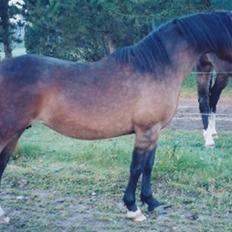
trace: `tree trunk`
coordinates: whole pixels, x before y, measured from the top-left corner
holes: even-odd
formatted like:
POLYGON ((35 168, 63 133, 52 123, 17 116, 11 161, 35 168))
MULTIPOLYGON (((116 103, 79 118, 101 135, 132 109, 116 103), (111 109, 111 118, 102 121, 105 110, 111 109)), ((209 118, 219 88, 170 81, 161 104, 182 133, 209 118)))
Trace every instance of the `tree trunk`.
POLYGON ((0 15, 2 31, 2 41, 4 49, 5 57, 5 58, 9 58, 12 57, 11 39, 10 38, 10 30, 9 13, 9 8, 8 4, 9 0, 1 0, 0 5, 0 15))
POLYGON ((211 5, 211 0, 202 0, 203 4, 208 7, 211 5))
POLYGON ((105 34, 104 37, 104 42, 107 55, 108 55, 114 52, 116 49, 112 39, 110 35, 105 34))

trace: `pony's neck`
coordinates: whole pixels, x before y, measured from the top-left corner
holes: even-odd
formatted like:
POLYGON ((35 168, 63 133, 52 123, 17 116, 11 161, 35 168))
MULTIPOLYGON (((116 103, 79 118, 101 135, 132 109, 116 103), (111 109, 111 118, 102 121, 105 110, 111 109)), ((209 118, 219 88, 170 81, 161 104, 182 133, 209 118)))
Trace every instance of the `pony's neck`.
MULTIPOLYGON (((201 18, 202 15, 191 16, 196 20, 200 18, 199 22, 203 25, 206 32, 201 34, 201 31, 197 30, 198 33, 200 33, 201 37, 196 35, 196 39, 194 34, 195 31, 192 32, 191 29, 194 30, 196 25, 188 30, 183 31, 183 28, 175 22, 171 23, 165 27, 161 28, 158 32, 165 46, 172 65, 172 69, 179 75, 176 78, 184 79, 192 69, 195 63, 202 54, 211 52, 216 54, 219 58, 232 63, 232 53, 230 50, 232 38, 232 33, 229 29, 229 25, 231 25, 231 18, 228 23, 225 19, 225 15, 212 15, 206 14, 205 18, 209 17, 210 19, 214 19, 216 24, 215 18, 224 16, 224 21, 226 21, 223 25, 221 22, 222 29, 220 31, 219 25, 217 25, 218 29, 222 34, 218 33, 212 33, 212 23, 207 26, 201 18), (209 39, 210 35, 215 37, 209 39)), ((182 24, 185 20, 195 23, 191 17, 182 20, 182 24)), ((187 24, 185 27, 189 26, 187 24)))
POLYGON ((188 75, 192 70, 200 56, 206 52, 205 50, 200 52, 195 50, 194 48, 185 41, 184 40, 174 46, 173 49, 175 52, 176 53, 172 55, 171 58, 173 62, 177 68, 177 72, 179 73, 179 78, 183 81, 188 75))
POLYGON ((177 74, 174 78, 178 78, 181 83, 187 76, 191 71, 193 67, 198 59, 203 53, 207 52, 206 50, 198 51, 181 36, 174 28, 170 28, 170 29, 165 31, 161 33, 163 35, 161 35, 164 40, 164 44, 168 52, 172 66, 172 71, 177 74))

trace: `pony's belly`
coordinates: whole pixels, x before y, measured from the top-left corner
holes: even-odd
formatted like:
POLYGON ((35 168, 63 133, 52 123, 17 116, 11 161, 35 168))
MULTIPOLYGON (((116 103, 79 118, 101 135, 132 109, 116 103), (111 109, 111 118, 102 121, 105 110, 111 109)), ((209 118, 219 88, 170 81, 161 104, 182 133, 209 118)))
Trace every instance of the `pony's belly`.
POLYGON ((88 118, 82 119, 77 119, 70 118, 60 119, 54 118, 48 121, 44 120, 41 120, 43 124, 44 124, 58 132, 64 135, 71 137, 82 139, 92 140, 96 139, 100 139, 116 137, 122 135, 129 134, 133 132, 133 127, 129 120, 122 119, 120 120, 116 120, 110 119, 106 117, 102 117, 102 119, 101 120, 91 119, 91 117, 88 121, 88 118))

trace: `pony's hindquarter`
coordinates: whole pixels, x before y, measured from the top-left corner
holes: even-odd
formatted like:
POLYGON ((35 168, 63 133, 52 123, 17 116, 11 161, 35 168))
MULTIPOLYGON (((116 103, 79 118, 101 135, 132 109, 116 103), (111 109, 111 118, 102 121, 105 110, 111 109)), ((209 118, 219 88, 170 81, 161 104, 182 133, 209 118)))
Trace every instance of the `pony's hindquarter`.
POLYGON ((5 61, 0 64, 0 177, 2 176, 3 172, 20 136, 27 126, 28 127, 36 116, 39 111, 41 99, 38 93, 38 89, 36 85, 37 81, 34 74, 29 76, 31 67, 26 65, 24 61, 29 61, 23 57, 5 61))

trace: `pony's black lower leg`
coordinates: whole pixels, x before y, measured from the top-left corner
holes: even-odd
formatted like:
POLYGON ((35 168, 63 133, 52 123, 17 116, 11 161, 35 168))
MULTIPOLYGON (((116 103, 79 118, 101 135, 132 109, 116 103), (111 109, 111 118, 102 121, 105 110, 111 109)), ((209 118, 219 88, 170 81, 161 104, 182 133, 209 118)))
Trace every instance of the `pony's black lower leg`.
POLYGON ((213 140, 211 129, 209 128, 210 124, 209 117, 210 111, 209 100, 209 96, 205 95, 199 95, 199 100, 198 98, 199 103, 199 107, 202 119, 203 127, 203 135, 206 147, 211 147, 215 145, 214 138, 213 140))
POLYGON ((127 207, 129 211, 136 211, 137 209, 137 207, 135 201, 135 193, 137 185, 138 180, 143 170, 145 158, 145 152, 137 148, 135 148, 133 152, 131 164, 130 169, 130 175, 128 184, 123 198, 124 202, 127 207))
POLYGON ((142 182, 142 186, 141 193, 140 197, 142 202, 147 204, 148 206, 148 210, 151 211, 160 205, 160 203, 154 198, 151 186, 151 175, 154 163, 155 158, 156 146, 155 148, 147 153, 143 171, 142 182))
MULTIPOLYGON (((127 213, 127 217, 136 221, 141 221, 146 219, 145 217, 137 207, 135 198, 135 194, 138 180, 142 172, 144 172, 146 165, 146 173, 143 179, 144 184, 143 185, 144 189, 143 194, 144 197, 150 197, 150 192, 151 188, 150 184, 146 184, 151 181, 150 180, 151 168, 148 168, 153 165, 154 161, 154 148, 156 144, 161 126, 162 125, 158 124, 146 129, 143 127, 135 126, 136 137, 135 146, 133 153, 131 165, 130 170, 130 175, 128 184, 123 198, 124 202, 127 207, 128 211, 127 213), (148 151, 152 151, 151 153, 148 151)), ((146 198, 146 202, 148 202, 148 198, 146 198)))
POLYGON ((199 94, 198 103, 199 101, 199 109, 201 114, 203 125, 204 130, 206 130, 208 127, 208 121, 210 110, 209 102, 209 98, 208 94, 202 94, 204 95, 200 94, 202 95, 199 94))
POLYGON ((208 127, 208 116, 210 112, 209 99, 209 94, 210 82, 211 78, 210 73, 213 67, 211 63, 208 59, 207 56, 203 56, 198 60, 196 68, 199 73, 197 79, 197 80, 198 100, 200 113, 201 113, 202 121, 204 129, 205 131, 208 127))
POLYGON ((211 112, 216 113, 216 106, 220 97, 221 94, 224 88, 227 86, 229 77, 227 74, 218 74, 216 79, 215 83, 211 89, 211 93, 209 101, 209 105, 210 105, 211 112))

